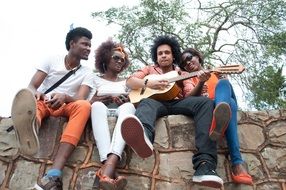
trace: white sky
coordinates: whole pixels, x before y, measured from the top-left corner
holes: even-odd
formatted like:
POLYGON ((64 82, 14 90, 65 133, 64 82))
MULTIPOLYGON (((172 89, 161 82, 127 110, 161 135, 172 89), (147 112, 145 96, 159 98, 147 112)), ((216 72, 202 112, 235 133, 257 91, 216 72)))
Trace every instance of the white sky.
MULTIPOLYGON (((116 29, 107 26, 103 23, 100 23, 91 17, 91 13, 95 11, 102 11, 112 7, 118 7, 123 5, 127 5, 131 6, 136 4, 139 0, 108 0, 104 1, 94 0, 51 0, 47 1, 41 0, 2 0, 0 3, 0 34, 1 38, 0 53, 1 66, 0 73, 0 116, 10 116, 12 100, 19 89, 26 87, 35 71, 34 66, 44 57, 50 54, 57 53, 66 53, 65 44, 65 37, 71 24, 74 23, 74 27, 80 26, 85 27, 92 31, 93 35, 92 44, 92 51, 88 61, 84 63, 94 69, 94 51, 100 43, 117 33, 116 29)), ((238 89, 237 94, 240 101, 240 106, 244 107, 241 93, 238 89)))
POLYGON ((35 71, 34 66, 38 62, 44 57, 53 53, 66 53, 65 44, 65 38, 71 24, 74 23, 74 27, 80 26, 88 28, 93 33, 92 46, 92 51, 88 61, 84 63, 94 69, 94 51, 99 44, 116 33, 111 27, 106 27, 105 24, 98 22, 90 16, 92 12, 105 10, 112 7, 118 7, 126 4, 131 6, 136 4, 138 0, 108 0, 104 1, 94 0, 51 0, 47 1, 39 0, 2 0, 0 3, 0 34, 1 38, 0 53, 1 66, 0 73, 0 116, 5 117, 10 116, 12 103, 14 96, 19 89, 26 87, 35 71))

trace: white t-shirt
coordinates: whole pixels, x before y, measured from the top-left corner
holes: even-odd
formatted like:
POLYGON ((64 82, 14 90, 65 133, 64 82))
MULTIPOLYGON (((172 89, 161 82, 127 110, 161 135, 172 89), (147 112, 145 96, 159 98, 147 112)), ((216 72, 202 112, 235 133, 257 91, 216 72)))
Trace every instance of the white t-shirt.
POLYGON ((97 95, 100 96, 106 95, 117 96, 123 94, 127 95, 129 91, 129 90, 126 85, 126 80, 116 81, 110 81, 102 78, 96 75, 94 77, 94 83, 95 87, 92 92, 90 98, 92 98, 92 97, 95 93, 97 90, 97 95))
MULTIPOLYGON (((116 81, 110 81, 100 77, 100 76, 95 75, 94 78, 94 83, 95 87, 90 95, 89 99, 93 98, 92 97, 96 92, 97 90, 97 96, 111 95, 112 96, 118 96, 122 94, 128 95, 126 94, 128 94, 130 90, 127 88, 126 84, 126 80, 116 81)), ((107 105, 108 108, 117 108, 118 106, 117 104, 113 103, 107 105)))
MULTIPOLYGON (((81 66, 78 70, 57 87, 55 89, 48 93, 48 95, 52 93, 63 93, 67 94, 72 97, 75 96, 78 90, 81 85, 86 85, 90 87, 92 90, 94 87, 94 75, 93 71, 89 68, 85 66, 81 66)), ((36 67, 36 69, 44 72, 48 74, 41 85, 38 90, 43 93, 49 88, 62 78, 65 75, 70 71, 66 69, 64 62, 65 58, 65 54, 60 56, 56 56, 50 57, 47 59, 41 64, 36 67)))

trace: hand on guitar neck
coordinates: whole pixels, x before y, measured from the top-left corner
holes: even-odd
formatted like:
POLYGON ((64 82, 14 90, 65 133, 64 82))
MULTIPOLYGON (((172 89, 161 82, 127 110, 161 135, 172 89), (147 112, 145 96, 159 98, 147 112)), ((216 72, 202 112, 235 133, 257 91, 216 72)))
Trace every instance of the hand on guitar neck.
MULTIPOLYGON (((149 81, 152 83, 151 81, 157 81, 156 85, 152 84, 153 85, 158 87, 156 90, 153 86, 152 88, 147 88, 152 86, 149 83, 148 87, 140 88, 135 90, 131 90, 129 94, 130 102, 132 103, 136 103, 140 102, 143 98, 152 98, 158 100, 171 100, 178 96, 181 90, 181 88, 176 85, 177 80, 178 81, 185 80, 189 78, 195 77, 199 75, 200 71, 192 72, 185 75, 179 75, 177 71, 171 71, 169 72, 161 75, 151 74, 152 75, 147 75, 144 79, 148 79, 148 83, 149 81), (159 85, 160 81, 164 81, 163 83, 166 87, 167 88, 162 88, 163 85, 159 85), (166 80, 168 82, 168 86, 166 82, 166 80)), ((227 66, 222 66, 207 70, 206 71, 219 73, 224 74, 238 74, 242 73, 245 69, 242 65, 225 65, 227 66)))

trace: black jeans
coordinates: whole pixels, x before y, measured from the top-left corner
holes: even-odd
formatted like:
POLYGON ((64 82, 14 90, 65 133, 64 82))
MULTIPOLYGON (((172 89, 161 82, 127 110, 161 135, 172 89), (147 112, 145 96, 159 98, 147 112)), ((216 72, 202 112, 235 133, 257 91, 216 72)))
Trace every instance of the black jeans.
POLYGON ((154 142, 155 132, 155 123, 158 118, 168 115, 178 115, 180 114, 192 117, 194 120, 196 128, 195 131, 195 144, 197 149, 197 153, 193 157, 193 163, 195 170, 202 161, 207 161, 213 163, 216 167, 217 161, 217 153, 216 142, 211 140, 209 137, 209 131, 211 124, 214 106, 214 104, 212 100, 206 97, 201 96, 195 97, 196 96, 191 96, 184 99, 167 101, 157 101, 153 99, 149 98, 143 99, 139 104, 136 109, 135 115, 139 118, 143 125, 147 136, 148 136, 152 143, 154 142))

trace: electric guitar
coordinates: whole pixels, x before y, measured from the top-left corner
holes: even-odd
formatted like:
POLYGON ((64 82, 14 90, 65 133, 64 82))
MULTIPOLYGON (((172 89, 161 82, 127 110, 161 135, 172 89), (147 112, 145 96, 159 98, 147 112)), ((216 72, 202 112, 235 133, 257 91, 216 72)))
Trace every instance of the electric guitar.
MULTIPOLYGON (((198 75, 198 71, 189 73, 185 75, 179 75, 177 71, 170 71, 170 72, 160 75, 153 74, 149 75, 148 75, 143 79, 154 80, 167 80, 169 83, 168 87, 162 90, 148 88, 148 87, 144 88, 140 88, 135 90, 131 90, 129 94, 129 96, 130 102, 135 104, 139 102, 143 99, 146 98, 152 98, 156 100, 171 100, 175 98, 180 93, 181 89, 177 84, 176 86, 176 81, 186 80, 186 79, 190 78, 195 77, 198 75)), ((238 74, 242 73, 245 69, 243 66, 238 64, 239 65, 228 65, 222 66, 207 70, 206 71, 219 73, 222 74, 238 74)))

